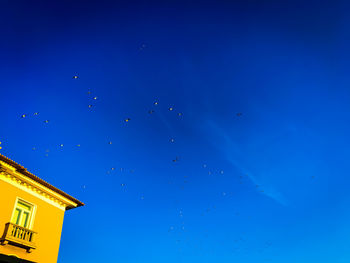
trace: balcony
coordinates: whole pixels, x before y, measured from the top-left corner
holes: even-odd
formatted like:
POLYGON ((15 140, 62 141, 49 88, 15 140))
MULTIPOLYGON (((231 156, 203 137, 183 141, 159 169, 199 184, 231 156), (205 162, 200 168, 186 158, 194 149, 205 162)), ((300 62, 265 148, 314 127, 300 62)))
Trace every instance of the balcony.
POLYGON ((1 245, 11 244, 12 245, 24 248, 29 253, 34 249, 36 248, 35 243, 35 236, 37 233, 33 231, 23 227, 17 225, 12 223, 6 223, 4 233, 0 240, 1 245))

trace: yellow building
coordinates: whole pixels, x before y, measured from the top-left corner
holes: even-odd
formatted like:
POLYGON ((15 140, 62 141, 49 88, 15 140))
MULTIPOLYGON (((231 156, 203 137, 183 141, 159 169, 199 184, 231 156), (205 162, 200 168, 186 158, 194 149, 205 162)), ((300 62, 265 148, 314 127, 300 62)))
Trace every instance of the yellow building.
POLYGON ((43 263, 56 263, 58 255, 63 220, 65 211, 74 208, 85 205, 83 203, 32 174, 19 164, 0 154, 0 259, 0 263, 5 262, 32 263, 30 262, 43 263))

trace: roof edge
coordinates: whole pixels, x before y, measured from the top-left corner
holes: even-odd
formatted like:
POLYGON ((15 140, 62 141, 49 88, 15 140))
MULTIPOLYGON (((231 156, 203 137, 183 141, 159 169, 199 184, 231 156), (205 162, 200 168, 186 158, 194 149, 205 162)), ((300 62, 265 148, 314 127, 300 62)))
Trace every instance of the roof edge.
POLYGON ((66 207, 66 210, 68 210, 82 206, 86 205, 85 204, 77 199, 68 194, 52 185, 40 178, 29 172, 26 168, 0 153, 0 161, 2 161, 13 167, 20 173, 24 175, 38 183, 46 187, 60 195, 64 197, 77 204, 77 206, 75 207, 66 207))

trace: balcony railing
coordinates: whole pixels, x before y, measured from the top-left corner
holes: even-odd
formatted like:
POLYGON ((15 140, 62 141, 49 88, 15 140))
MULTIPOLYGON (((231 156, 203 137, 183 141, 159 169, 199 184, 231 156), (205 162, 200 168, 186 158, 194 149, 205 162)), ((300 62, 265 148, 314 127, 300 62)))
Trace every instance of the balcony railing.
POLYGON ((12 245, 18 246, 24 248, 30 253, 32 249, 36 249, 35 242, 35 236, 37 233, 33 231, 23 227, 17 225, 12 223, 6 223, 4 233, 0 240, 1 245, 11 244, 12 245))

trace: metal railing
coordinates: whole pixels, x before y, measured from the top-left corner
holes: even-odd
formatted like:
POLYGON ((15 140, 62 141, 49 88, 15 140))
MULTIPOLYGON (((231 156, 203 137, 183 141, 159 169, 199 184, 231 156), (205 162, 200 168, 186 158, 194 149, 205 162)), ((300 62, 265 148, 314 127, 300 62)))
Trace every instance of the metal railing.
POLYGON ((6 223, 5 228, 5 230, 3 236, 0 240, 1 244, 4 245, 8 243, 19 246, 25 248, 29 253, 31 250, 36 248, 35 243, 35 237, 37 233, 31 230, 15 224, 11 223, 6 223))

